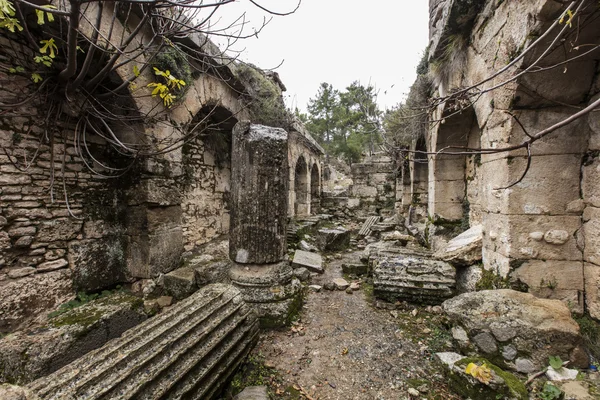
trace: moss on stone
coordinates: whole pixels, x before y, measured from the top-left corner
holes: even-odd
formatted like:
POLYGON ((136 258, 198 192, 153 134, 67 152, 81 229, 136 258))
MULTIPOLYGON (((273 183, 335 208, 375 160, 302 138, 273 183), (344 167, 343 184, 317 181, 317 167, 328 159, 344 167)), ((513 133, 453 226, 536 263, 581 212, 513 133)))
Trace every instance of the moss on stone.
POLYGON ((454 390, 467 398, 474 400, 485 400, 498 398, 507 399, 527 400, 529 398, 527 389, 523 383, 513 374, 505 371, 484 358, 478 357, 467 357, 457 362, 454 366, 464 370, 471 362, 479 366, 485 364, 500 378, 504 381, 504 385, 499 385, 496 387, 477 382, 473 383, 467 378, 466 373, 461 373, 454 371, 450 371, 450 383, 454 390))

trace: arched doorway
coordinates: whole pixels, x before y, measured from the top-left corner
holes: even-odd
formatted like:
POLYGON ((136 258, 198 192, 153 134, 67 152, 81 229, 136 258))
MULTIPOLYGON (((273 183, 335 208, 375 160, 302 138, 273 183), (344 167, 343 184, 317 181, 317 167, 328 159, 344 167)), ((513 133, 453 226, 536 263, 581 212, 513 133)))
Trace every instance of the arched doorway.
POLYGON ((320 174, 318 164, 314 163, 311 169, 311 188, 310 192, 311 196, 311 207, 310 214, 317 214, 320 210, 320 174))
POLYGON ((294 207, 296 216, 305 216, 309 214, 309 203, 308 176, 308 166, 303 156, 300 156, 296 162, 294 183, 295 193, 295 202, 294 207))

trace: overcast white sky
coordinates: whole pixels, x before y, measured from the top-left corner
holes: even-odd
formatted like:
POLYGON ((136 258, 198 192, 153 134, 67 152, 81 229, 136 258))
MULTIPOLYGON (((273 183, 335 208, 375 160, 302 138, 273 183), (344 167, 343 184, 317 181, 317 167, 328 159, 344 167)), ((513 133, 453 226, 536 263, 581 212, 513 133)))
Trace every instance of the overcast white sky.
MULTIPOLYGON (((287 88, 285 95, 287 105, 305 111, 309 98, 314 97, 321 82, 328 82, 341 91, 356 79, 365 85, 371 82, 379 91, 378 101, 382 109, 389 108, 402 100, 416 77, 415 69, 428 42, 428 0, 303 0, 295 14, 283 17, 274 17, 258 36, 238 42, 233 48, 243 51, 239 58, 267 70, 285 62, 276 70, 287 88)), ((248 33, 260 25, 265 14, 245 0, 240 0, 235 3, 224 6, 218 11, 222 22, 231 20, 245 11, 250 23, 246 28, 248 33)), ((289 11, 295 7, 297 0, 257 0, 260 4, 280 12, 289 11)))

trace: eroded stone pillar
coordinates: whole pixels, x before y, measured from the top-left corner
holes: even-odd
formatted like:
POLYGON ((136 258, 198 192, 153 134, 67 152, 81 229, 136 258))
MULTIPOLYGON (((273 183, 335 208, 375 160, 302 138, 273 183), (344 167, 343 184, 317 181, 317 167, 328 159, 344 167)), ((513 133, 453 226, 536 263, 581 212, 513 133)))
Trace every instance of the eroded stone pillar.
POLYGON ((240 289, 245 300, 254 305, 264 325, 278 326, 289 322, 290 315, 299 305, 299 295, 300 284, 294 279, 291 267, 286 259, 287 202, 288 198, 288 133, 282 129, 240 122, 233 129, 233 141, 231 177, 231 198, 230 257, 234 264, 230 273, 233 284, 240 289))

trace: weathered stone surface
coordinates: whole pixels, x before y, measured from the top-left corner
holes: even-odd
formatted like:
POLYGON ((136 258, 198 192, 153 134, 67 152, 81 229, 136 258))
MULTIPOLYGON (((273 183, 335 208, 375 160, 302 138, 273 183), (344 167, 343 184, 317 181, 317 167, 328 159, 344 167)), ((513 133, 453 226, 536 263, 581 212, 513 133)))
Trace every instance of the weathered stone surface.
POLYGON ((515 361, 515 365, 516 371, 521 373, 528 374, 532 373, 536 371, 536 367, 534 363, 530 360, 526 358, 517 358, 515 361))
POLYGON ((309 280, 310 278, 310 271, 307 269, 303 267, 299 268, 295 268, 294 271, 294 276, 297 277, 300 281, 305 282, 309 280))
POLYGON ((36 268, 38 272, 47 272, 63 268, 68 266, 68 261, 62 258, 53 261, 49 261, 39 264, 36 268))
POLYGON ((197 288, 195 277, 195 271, 191 268, 187 267, 183 267, 170 272, 166 274, 162 277, 162 281, 165 291, 176 299, 180 300, 187 297, 193 293, 197 288))
POLYGON ((261 325, 265 327, 274 327, 283 326, 291 323, 291 315, 301 304, 301 283, 293 277, 293 270, 287 261, 273 264, 255 265, 233 263, 230 272, 230 278, 233 285, 239 289, 244 300, 254 307, 261 321, 261 325))
POLYGON ((82 306, 50 319, 46 326, 32 331, 19 331, 0 339, 0 366, 0 381, 7 381, 25 384, 55 371, 88 352, 101 346, 109 340, 118 337, 126 330, 147 319, 142 307, 142 302, 139 298, 120 293, 111 296, 95 300, 82 306))
POLYGON ((248 264, 274 263, 283 260, 287 249, 286 229, 288 185, 287 133, 282 129, 241 122, 236 125, 233 132, 231 183, 231 193, 230 258, 237 263, 248 264))
POLYGON ((309 252, 301 250, 296 250, 291 264, 295 267, 303 267, 313 272, 320 273, 324 273, 323 265, 323 261, 321 255, 316 253, 309 252))
POLYGON ((232 263, 229 261, 214 261, 208 262, 202 265, 197 265, 192 260, 189 264, 190 268, 193 268, 195 272, 196 285, 199 287, 213 283, 228 283, 229 279, 229 270, 232 263))
POLYGON ((498 396, 507 399, 527 400, 529 398, 527 389, 523 383, 510 373, 505 371, 483 358, 471 358, 462 356, 456 353, 448 352, 434 354, 441 365, 445 374, 449 379, 449 384, 451 388, 465 398, 476 399, 494 399, 498 396), (490 382, 486 384, 479 381, 471 375, 466 373, 466 367, 472 363, 478 366, 486 365, 490 369, 491 377, 490 382))
POLYGON ((477 287, 477 283, 480 281, 483 274, 483 267, 479 264, 466 267, 458 267, 456 271, 456 288, 458 293, 463 293, 476 291, 477 287))
POLYGON ((109 399, 180 397, 210 399, 214 398, 227 380, 254 345, 258 332, 258 323, 256 316, 242 299, 239 292, 231 286, 216 284, 205 287, 167 311, 126 332, 121 338, 113 340, 54 373, 30 384, 29 388, 43 399, 99 397, 109 399))
POLYGON ((345 250, 349 246, 350 242, 350 232, 342 227, 338 227, 334 229, 325 228, 318 230, 317 237, 317 244, 318 248, 322 251, 336 251, 345 250))
MULTIPOLYGON (((489 290, 462 294, 444 302, 443 309, 454 326, 461 326, 472 339, 486 333, 496 336, 498 340, 503 339, 502 346, 511 345, 516 349, 519 356, 526 354, 538 370, 546 365, 549 356, 559 356, 566 360, 582 341, 578 325, 571 317, 569 309, 561 302, 557 300, 540 299, 530 294, 506 289, 500 290, 489 290)), ((506 362, 504 366, 514 369, 516 365, 506 362)), ((491 352, 486 356, 493 357, 495 352, 491 352)), ((500 356, 493 359, 499 360, 500 356)))
POLYGON ((391 301, 404 300, 411 302, 429 304, 439 304, 454 294, 456 283, 456 271, 454 267, 446 262, 411 256, 390 256, 379 258, 375 263, 373 274, 374 295, 391 301))
POLYGON ((475 225, 449 241, 446 247, 435 253, 435 257, 456 265, 467 266, 477 263, 482 260, 482 240, 483 236, 482 231, 482 225, 475 225))
POLYGON ((2 302, 0 302, 0 332, 9 332, 23 327, 23 323, 29 323, 33 319, 45 318, 45 313, 59 304, 69 300, 73 294, 71 275, 70 270, 64 269, 42 274, 34 274, 20 279, 16 281, 0 282, 0 291, 2 295, 2 302))
POLYGON ((13 269, 9 270, 7 274, 9 278, 14 279, 16 279, 28 276, 34 274, 36 271, 36 269, 32 267, 23 267, 25 268, 21 268, 13 269))
POLYGON ((244 388, 244 390, 234 397, 234 400, 270 400, 268 395, 266 386, 251 386, 244 388))
POLYGON ((487 332, 483 332, 476 335, 472 338, 474 343, 476 344, 480 351, 487 354, 491 354, 496 353, 498 349, 497 344, 493 336, 487 332))
MULTIPOLYGON (((67 257, 73 273, 73 283, 76 290, 85 291, 96 291, 112 287, 117 284, 128 281, 129 277, 126 266, 126 253, 124 240, 119 236, 112 236, 102 240, 94 239, 89 239, 78 241, 69 242, 67 257)), ((45 264, 41 264, 38 268, 42 267, 45 264)))
POLYGON ((344 264, 346 263, 342 264, 342 272, 346 274, 359 275, 363 275, 367 273, 368 269, 367 265, 363 264, 344 264))
POLYGON ((7 400, 39 400, 39 397, 29 390, 29 389, 9 384, 0 384, 0 399, 7 400))
POLYGON ((334 284, 337 290, 346 290, 350 285, 345 279, 341 278, 337 278, 333 280, 333 284, 334 284))

